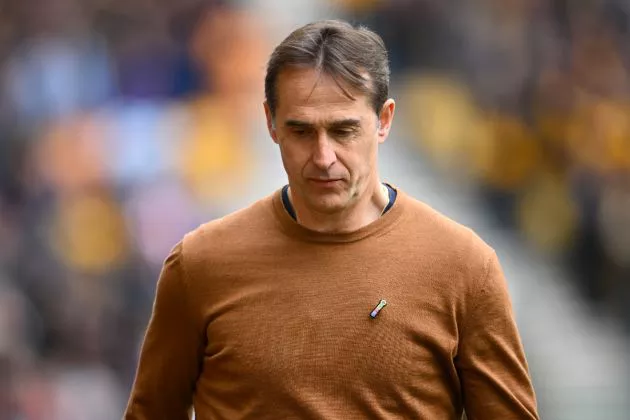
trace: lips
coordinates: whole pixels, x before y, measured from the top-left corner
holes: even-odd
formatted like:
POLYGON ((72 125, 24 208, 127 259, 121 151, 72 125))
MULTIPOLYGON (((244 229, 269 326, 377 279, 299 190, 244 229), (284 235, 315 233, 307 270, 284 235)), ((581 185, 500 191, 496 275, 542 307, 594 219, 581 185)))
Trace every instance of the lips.
POLYGON ((332 186, 339 182, 341 182, 341 179, 309 179, 309 181, 316 185, 323 186, 332 186))

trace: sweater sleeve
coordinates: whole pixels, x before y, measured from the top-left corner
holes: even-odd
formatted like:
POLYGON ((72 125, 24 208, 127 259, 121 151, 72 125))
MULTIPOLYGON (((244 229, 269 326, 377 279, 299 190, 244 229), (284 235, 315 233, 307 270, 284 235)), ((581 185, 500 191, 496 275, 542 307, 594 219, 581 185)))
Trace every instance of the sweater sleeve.
POLYGON ((460 344, 456 363, 459 371, 465 410, 468 420, 529 420, 538 419, 535 397, 522 344, 516 325, 505 279, 496 254, 492 252, 486 262, 484 272, 479 283, 475 282, 474 287, 469 296, 460 337, 460 344))
POLYGON ((142 344, 138 367, 124 418, 126 420, 189 420, 193 395, 203 356, 204 336, 199 320, 195 318, 190 304, 183 262, 181 242, 173 250, 164 263, 158 282, 151 318, 142 344))

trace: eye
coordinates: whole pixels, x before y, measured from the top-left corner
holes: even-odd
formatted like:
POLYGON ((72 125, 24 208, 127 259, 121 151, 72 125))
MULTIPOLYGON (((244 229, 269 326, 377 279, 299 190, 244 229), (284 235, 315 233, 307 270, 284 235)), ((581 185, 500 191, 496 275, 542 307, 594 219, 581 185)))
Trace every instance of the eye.
POLYGON ((331 134, 336 138, 338 138, 342 139, 347 138, 351 136, 355 133, 355 131, 351 129, 334 129, 331 134))
POLYGON ((292 135, 293 135, 297 137, 307 137, 310 133, 310 131, 304 128, 299 128, 295 127, 297 128, 292 128, 291 131, 292 135))

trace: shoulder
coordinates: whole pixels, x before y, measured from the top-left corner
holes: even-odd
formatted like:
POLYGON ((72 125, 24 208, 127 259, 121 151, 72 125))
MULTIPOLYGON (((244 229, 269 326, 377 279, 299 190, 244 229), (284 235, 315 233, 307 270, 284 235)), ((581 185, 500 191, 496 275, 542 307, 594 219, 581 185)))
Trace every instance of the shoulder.
POLYGON ((406 215, 406 229, 412 231, 417 235, 431 238, 431 242, 435 245, 446 245, 460 247, 460 246, 469 247, 473 250, 485 253, 492 252, 491 247, 474 231, 469 227, 462 224, 443 214, 427 204, 410 196, 405 195, 406 215))
POLYGON ((249 244, 262 241, 277 229, 277 222, 273 213, 271 196, 267 196, 242 209, 238 210, 223 217, 205 223, 185 235, 181 242, 181 249, 188 261, 193 261, 201 256, 206 257, 228 252, 233 249, 244 249, 249 244))
POLYGON ((471 228, 460 223, 443 214, 425 203, 407 195, 404 195, 406 215, 401 231, 408 236, 406 243, 411 244, 417 244, 424 252, 429 253, 450 266, 455 270, 461 270, 469 274, 474 273, 481 274, 486 268, 489 261, 495 257, 494 249, 475 232, 471 228))

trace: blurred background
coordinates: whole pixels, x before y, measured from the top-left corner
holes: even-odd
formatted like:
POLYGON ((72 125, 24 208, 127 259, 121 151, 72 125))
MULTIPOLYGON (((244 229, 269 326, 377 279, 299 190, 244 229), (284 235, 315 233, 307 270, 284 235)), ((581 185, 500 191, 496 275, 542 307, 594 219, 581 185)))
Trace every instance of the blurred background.
POLYGON ((314 19, 337 17, 368 25, 382 35, 391 53, 393 95, 398 101, 396 128, 382 148, 381 170, 383 178, 475 230, 497 250, 507 275, 543 418, 551 420, 630 419, 630 4, 625 0, 246 0, 0 0, 0 420, 112 420, 121 417, 135 371, 138 351, 149 316, 159 268, 168 251, 187 231, 269 194, 286 183, 279 156, 265 129, 262 109, 265 62, 274 45, 295 28, 314 19))

